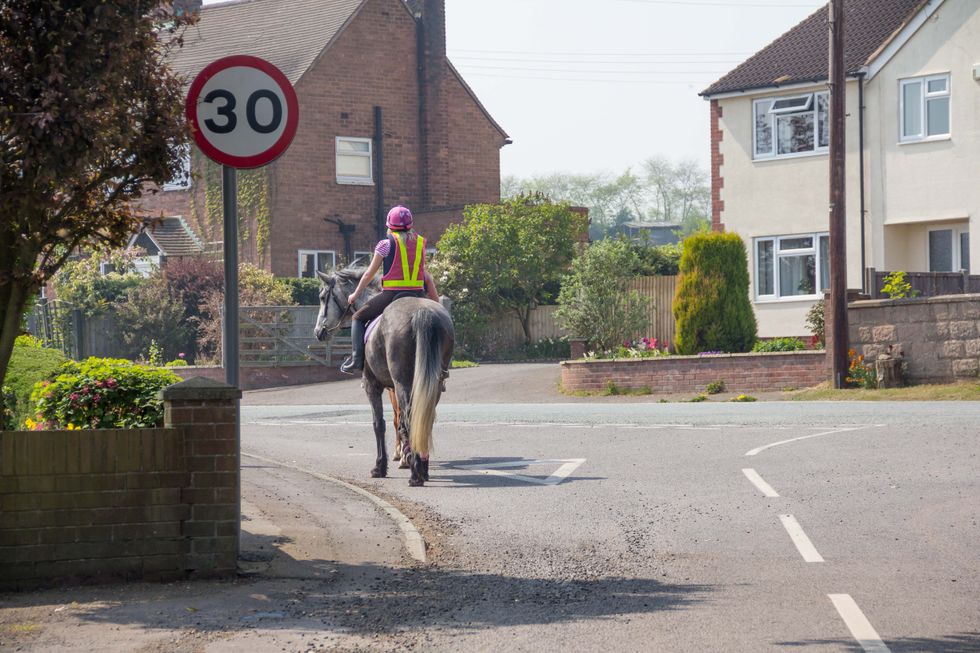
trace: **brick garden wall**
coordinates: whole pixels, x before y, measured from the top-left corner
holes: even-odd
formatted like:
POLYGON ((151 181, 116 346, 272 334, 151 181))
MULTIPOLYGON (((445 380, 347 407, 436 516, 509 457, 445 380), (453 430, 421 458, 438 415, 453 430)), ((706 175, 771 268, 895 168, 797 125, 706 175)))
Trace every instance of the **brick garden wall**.
POLYGON ((969 378, 976 379, 980 369, 980 293, 914 299, 857 301, 848 304, 850 347, 864 354, 869 362, 873 361, 891 345, 904 353, 909 381, 913 383, 947 382, 969 378))
POLYGON ((238 389, 204 379, 194 379, 165 389, 165 428, 34 432, 12 431, 0 432, 0 589, 19 589, 65 581, 121 578, 166 579, 231 574, 237 565, 239 472, 236 427, 238 389))
POLYGON ((825 353, 820 351, 757 354, 727 354, 704 356, 672 356, 659 358, 586 361, 582 360, 561 362, 562 387, 567 391, 602 391, 611 382, 622 388, 639 389, 649 387, 652 392, 700 392, 711 382, 724 381, 726 388, 732 392, 755 391, 778 391, 790 387, 797 388, 810 387, 827 379, 825 353))

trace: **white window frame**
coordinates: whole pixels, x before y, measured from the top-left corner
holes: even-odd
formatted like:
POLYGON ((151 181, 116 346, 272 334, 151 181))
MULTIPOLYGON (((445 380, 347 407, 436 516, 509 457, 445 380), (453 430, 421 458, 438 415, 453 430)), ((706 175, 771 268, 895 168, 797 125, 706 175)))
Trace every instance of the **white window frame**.
POLYGON ((829 91, 815 91, 810 93, 781 96, 772 96, 753 100, 751 116, 752 124, 752 148, 753 160, 765 160, 794 158, 826 154, 829 150, 829 137, 827 146, 820 146, 820 131, 819 100, 820 96, 827 96, 828 101, 827 108, 829 113, 829 91), (814 148, 809 151, 798 152, 783 154, 778 154, 778 135, 776 125, 776 116, 782 116, 813 113, 814 132, 813 137, 814 148), (756 122, 757 106, 762 103, 771 103, 768 112, 771 137, 771 144, 769 153, 759 153, 757 148, 758 126, 756 122), (781 101, 787 102, 804 98, 810 98, 801 108, 789 107, 773 108, 775 103, 781 101))
POLYGON ((965 269, 969 270, 969 260, 964 262, 962 259, 962 249, 961 240, 963 233, 969 237, 969 228, 945 227, 939 227, 931 229, 927 229, 926 244, 925 242, 927 267, 928 271, 933 271, 932 268, 930 242, 930 234, 934 232, 951 231, 952 235, 951 245, 952 251, 951 259, 953 270, 938 271, 939 272, 958 272, 965 269))
POLYGON ((373 138, 336 136, 335 139, 335 169, 338 171, 336 175, 336 180, 338 184, 362 185, 374 185, 373 176, 373 138), (367 158, 369 163, 368 167, 369 171, 367 176, 359 176, 341 175, 339 172, 340 168, 339 163, 341 156, 349 157, 360 157, 367 158), (368 147, 368 152, 363 154, 357 153, 345 153, 341 155, 340 144, 344 142, 366 143, 368 147))
POLYGON ((333 250, 315 250, 299 249, 297 255, 297 277, 303 278, 304 268, 303 263, 306 256, 314 255, 314 271, 321 270, 320 261, 321 256, 328 256, 331 262, 327 270, 335 269, 336 265, 336 252, 333 250))
POLYGON ((905 78, 899 80, 899 106, 898 125, 899 143, 913 143, 951 139, 952 125, 951 73, 933 75, 905 78), (947 105, 949 131, 941 134, 930 135, 926 133, 928 126, 928 105, 929 101, 948 97, 949 101, 947 105), (919 108, 920 114, 919 132, 913 134, 905 134, 905 113, 906 109, 905 94, 905 87, 916 83, 920 84, 919 108), (944 91, 929 93, 928 88, 929 82, 941 79, 946 82, 944 91))
MULTIPOLYGON (((752 256, 753 266, 754 293, 757 302, 761 303, 772 302, 809 301, 823 297, 823 289, 819 288, 824 265, 821 261, 820 252, 820 243, 822 238, 829 238, 829 232, 812 233, 776 236, 759 237, 753 239, 753 252, 752 256), (794 295, 780 296, 780 257, 794 257, 808 254, 813 254, 815 262, 814 276, 815 282, 815 293, 807 295, 794 295), (770 242, 773 248, 773 286, 773 293, 764 295, 759 293, 760 284, 758 276, 759 270, 759 243, 770 242), (812 237, 813 245, 809 248, 801 248, 789 250, 780 250, 780 241, 812 237)), ((829 268, 829 247, 827 264, 829 268)))
POLYGON ((181 164, 182 176, 178 179, 165 182, 162 187, 162 191, 184 191, 190 189, 192 185, 191 170, 191 151, 190 146, 185 146, 181 148, 181 164))
POLYGON ((374 252, 365 250, 355 250, 353 253, 353 261, 348 263, 352 263, 360 259, 363 259, 363 264, 366 266, 370 264, 373 259, 374 252))

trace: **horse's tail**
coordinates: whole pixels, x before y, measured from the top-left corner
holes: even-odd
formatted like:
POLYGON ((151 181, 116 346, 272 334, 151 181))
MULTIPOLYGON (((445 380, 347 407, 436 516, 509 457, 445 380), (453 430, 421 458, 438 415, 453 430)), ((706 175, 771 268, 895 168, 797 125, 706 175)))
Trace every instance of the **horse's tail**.
POLYGON ((412 316, 412 325, 416 340, 416 352, 409 418, 410 422, 409 427, 411 450, 423 456, 428 456, 432 447, 432 429, 436 414, 436 408, 441 392, 441 368, 442 350, 446 333, 436 321, 434 312, 430 310, 419 310, 412 316))

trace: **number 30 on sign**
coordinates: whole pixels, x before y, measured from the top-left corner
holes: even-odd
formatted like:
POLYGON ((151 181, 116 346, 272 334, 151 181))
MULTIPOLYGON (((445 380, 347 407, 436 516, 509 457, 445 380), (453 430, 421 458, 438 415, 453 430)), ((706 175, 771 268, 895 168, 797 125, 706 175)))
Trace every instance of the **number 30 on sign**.
POLYGON ((291 84, 279 69, 264 60, 249 55, 235 55, 214 61, 202 70, 194 80, 187 95, 186 110, 196 144, 210 158, 220 164, 235 168, 256 168, 272 162, 286 150, 295 135, 299 115, 296 94, 291 84))

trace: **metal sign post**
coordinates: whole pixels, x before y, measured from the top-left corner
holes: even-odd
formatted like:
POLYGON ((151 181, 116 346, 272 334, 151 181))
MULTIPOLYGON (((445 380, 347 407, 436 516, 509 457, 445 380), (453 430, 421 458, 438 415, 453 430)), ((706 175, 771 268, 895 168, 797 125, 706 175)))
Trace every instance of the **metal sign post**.
MULTIPOLYGON (((224 318, 222 328, 222 360, 227 384, 239 389, 240 381, 237 179, 235 169, 261 167, 275 160, 288 148, 296 132, 299 115, 297 97, 291 84, 279 69, 262 59, 245 55, 235 55, 212 62, 195 77, 188 92, 185 109, 195 142, 204 154, 222 166, 224 278, 224 318)), ((241 466, 240 401, 236 401, 235 422, 236 453, 239 484, 237 498, 239 519, 236 530, 240 527, 241 503, 240 472, 241 466)))

